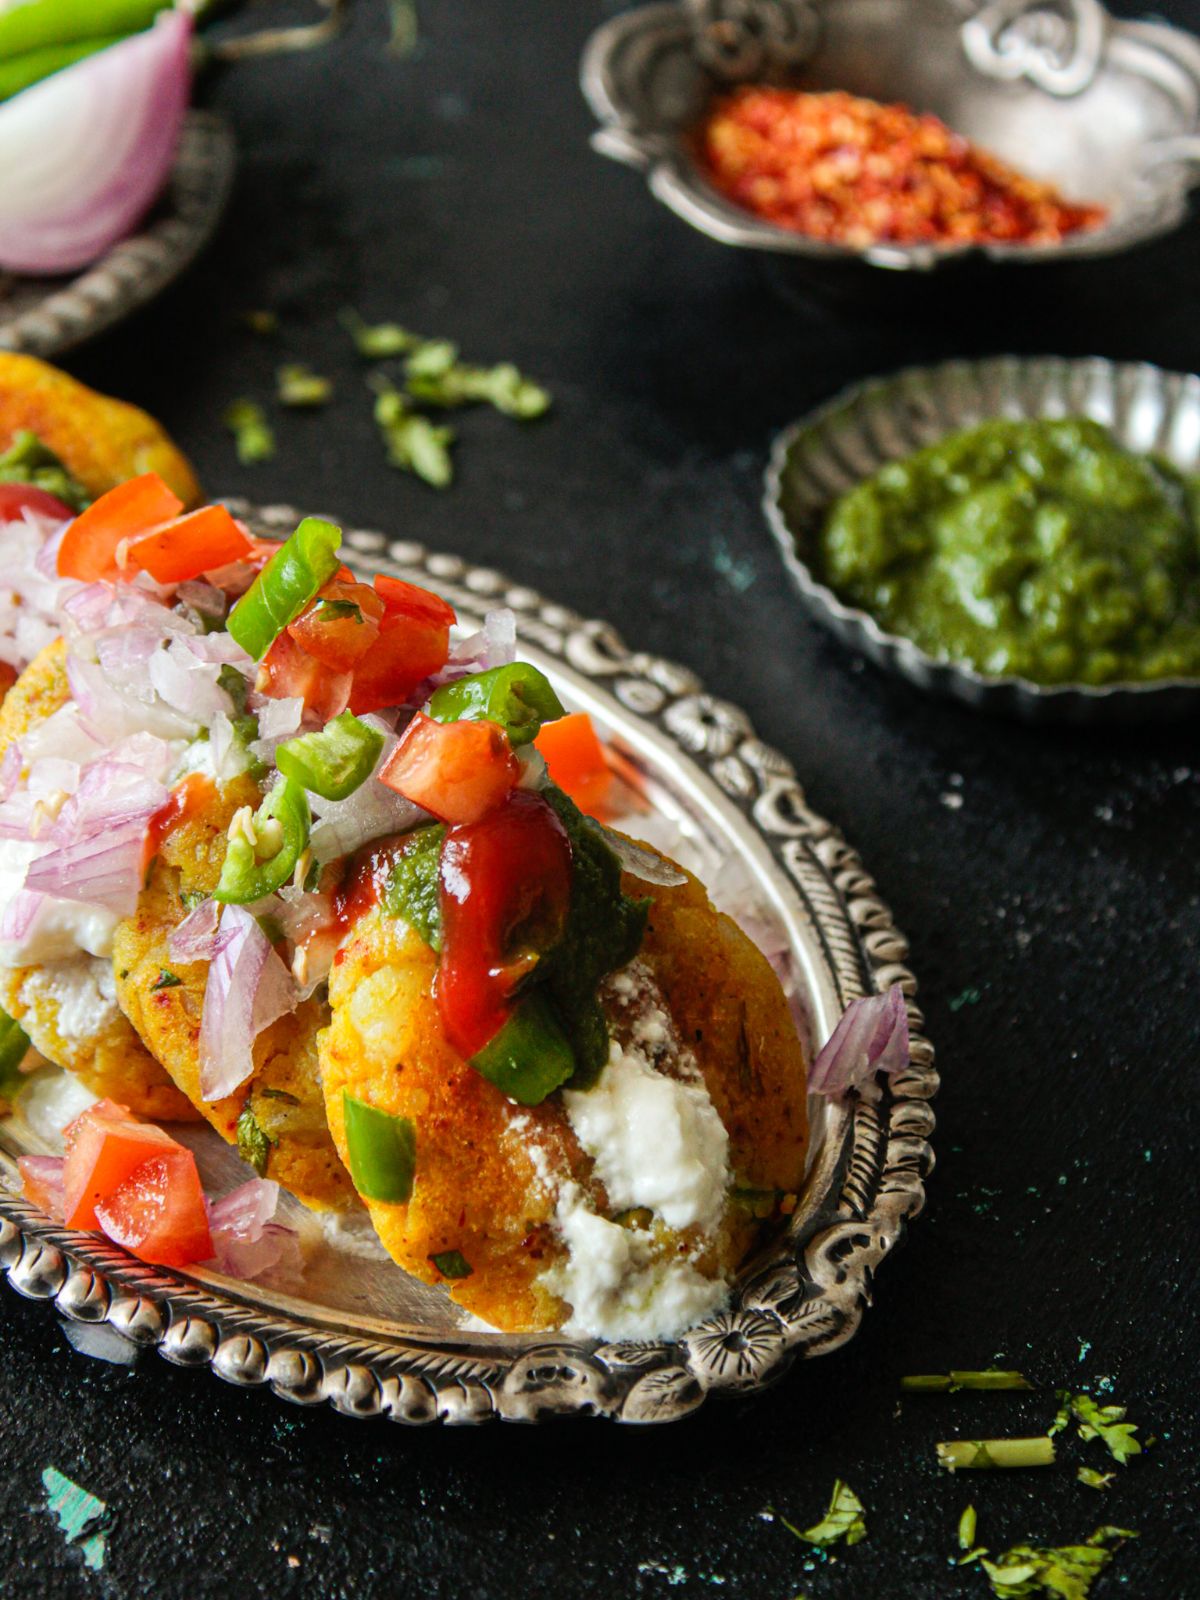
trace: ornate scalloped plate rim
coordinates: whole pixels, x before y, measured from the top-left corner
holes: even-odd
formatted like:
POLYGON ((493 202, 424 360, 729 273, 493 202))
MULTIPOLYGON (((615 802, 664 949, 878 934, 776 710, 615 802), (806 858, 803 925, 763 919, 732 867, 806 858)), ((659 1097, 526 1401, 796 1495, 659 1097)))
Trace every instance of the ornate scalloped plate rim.
MULTIPOLYGON (((804 907, 818 930, 841 1001, 899 981, 907 995, 914 1054, 909 1071, 833 1111, 806 1186, 801 1225, 776 1242, 742 1274, 730 1308, 671 1341, 580 1341, 551 1333, 517 1337, 404 1329, 357 1314, 325 1314, 293 1300, 202 1272, 190 1275, 145 1265, 105 1241, 52 1224, 12 1190, 13 1162, 0 1150, 0 1267, 18 1293, 54 1301, 61 1315, 83 1322, 106 1321, 176 1364, 205 1366, 235 1385, 269 1385, 283 1399, 410 1423, 533 1420, 573 1414, 604 1415, 628 1422, 663 1422, 687 1415, 712 1394, 743 1393, 777 1379, 795 1359, 828 1353, 852 1337, 871 1298, 872 1275, 923 1206, 937 1078, 905 960, 908 948, 856 855, 833 828, 808 810, 788 762, 757 743, 741 711, 703 695, 692 672, 659 659, 630 653, 607 624, 587 621, 490 571, 366 530, 349 530, 347 545, 415 581, 430 583, 474 615, 493 603, 512 604, 534 651, 600 712, 615 699, 594 683, 606 675, 657 687, 663 719, 685 704, 701 720, 714 717, 765 768, 758 797, 737 802, 714 774, 729 757, 722 737, 715 760, 668 726, 650 726, 648 712, 622 707, 645 727, 646 747, 671 758, 706 807, 717 806, 740 842, 748 838, 778 884, 777 908, 791 927, 789 901, 804 907)), ((289 508, 234 505, 268 532, 291 528, 300 515, 289 508)))
MULTIPOLYGON (((45 297, 8 317, 0 298, 0 350, 46 357, 59 355, 103 332, 154 298, 191 264, 215 232, 232 189, 236 160, 234 137, 228 123, 211 112, 192 110, 187 115, 176 161, 167 185, 164 214, 153 214, 142 230, 117 243, 102 257, 74 277, 48 279, 45 297)), ((26 286, 36 280, 18 275, 15 282, 26 286)))
MULTIPOLYGON (((1180 180, 1145 218, 1139 210, 1115 216, 1109 224, 1051 245, 883 244, 859 247, 811 238, 758 217, 723 197, 684 153, 659 134, 641 133, 613 90, 608 64, 625 42, 661 28, 666 36, 690 38, 691 29, 679 0, 658 0, 615 15, 597 27, 586 43, 580 66, 581 90, 600 126, 591 139, 596 152, 646 172, 650 192, 682 221, 721 244, 822 261, 860 261, 882 270, 924 273, 973 259, 1036 266, 1066 260, 1104 258, 1171 233, 1179 227, 1188 213, 1188 191, 1200 178, 1185 180, 1186 159, 1179 162, 1180 180)), ((1178 66, 1181 56, 1200 54, 1192 34, 1161 21, 1119 19, 1107 12, 1106 48, 1125 58, 1140 51, 1156 53, 1178 66)), ((1189 145, 1200 137, 1199 124, 1178 134, 1189 145)))
POLYGON ((811 614, 838 637, 864 651, 878 666, 898 672, 918 688, 928 689, 930 684, 913 677, 914 670, 939 686, 936 691, 976 705, 1002 694, 1034 702, 1048 721, 1056 706, 1082 702, 1100 711, 1115 701, 1152 701, 1166 695, 1200 697, 1200 679, 1171 678, 1150 682, 1122 681, 1098 686, 1079 683, 1043 685, 1019 676, 989 676, 968 665, 938 660, 905 636, 886 631, 870 613, 843 602, 816 574, 799 553, 799 540, 783 507, 784 477, 792 450, 801 440, 873 396, 886 396, 917 379, 964 373, 983 376, 1015 368, 1038 372, 1056 367, 1072 370, 1151 376, 1200 389, 1200 376, 1159 367, 1153 363, 1111 361, 1103 357, 1015 356, 1005 355, 974 359, 958 358, 930 365, 915 365, 851 384, 783 430, 774 440, 765 475, 762 509, 786 567, 811 614), (942 682, 957 680, 974 693, 957 693, 942 682))

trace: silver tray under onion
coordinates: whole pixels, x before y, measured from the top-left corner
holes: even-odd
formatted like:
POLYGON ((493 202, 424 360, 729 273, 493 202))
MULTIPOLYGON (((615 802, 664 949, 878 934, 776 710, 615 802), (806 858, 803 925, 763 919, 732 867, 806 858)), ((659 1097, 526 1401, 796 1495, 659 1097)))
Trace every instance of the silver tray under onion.
POLYGON ((816 619, 845 644, 920 689, 982 709, 1037 723, 1137 725, 1200 713, 1200 680, 1045 686, 1017 677, 989 677, 964 664, 933 658, 911 640, 885 631, 870 614, 845 603, 816 575, 811 560, 816 537, 834 499, 884 466, 956 431, 992 419, 1089 417, 1103 424, 1129 450, 1162 455, 1185 473, 1200 473, 1200 376, 1167 372, 1147 363, 1114 363, 1105 359, 1005 356, 908 370, 854 386, 783 432, 775 442, 766 476, 764 512, 802 602, 816 619))
POLYGON ((1022 264, 1073 261, 1117 253, 1175 230, 1187 215, 1189 190, 1200 178, 1200 39, 1163 23, 1118 21, 1096 0, 668 0, 619 14, 596 30, 581 64, 581 86, 601 126, 591 140, 596 151, 644 172, 653 195, 708 238, 731 245, 847 272, 856 266, 925 272, 969 259, 1022 264), (712 96, 742 83, 766 81, 849 92, 938 114, 949 126, 1031 176, 1054 183, 1072 200, 1102 203, 1111 213, 1103 225, 1046 245, 999 243, 978 246, 880 243, 861 248, 814 239, 766 220, 727 199, 707 180, 692 151, 692 137, 712 96))
POLYGON ((234 137, 226 122, 211 113, 193 110, 186 115, 174 164, 164 192, 138 230, 78 274, 67 277, 37 277, 0 273, 0 349, 48 358, 59 355, 116 324, 157 295, 188 267, 216 230, 232 188, 236 162, 234 137))
MULTIPOLYGON (((836 1105, 813 1099, 810 1166, 798 1208, 784 1231, 740 1273, 727 1308, 672 1340, 616 1341, 483 1331, 441 1291, 337 1242, 309 1243, 303 1285, 286 1294, 202 1270, 174 1271, 141 1263, 97 1235, 57 1226, 19 1195, 14 1157, 35 1147, 16 1118, 0 1124, 0 1264, 13 1288, 77 1322, 103 1323, 179 1365, 205 1367, 234 1385, 267 1385, 283 1400, 408 1423, 460 1423, 589 1414, 642 1423, 670 1421, 692 1412, 711 1395, 745 1394, 780 1376, 793 1361, 830 1353, 852 1336, 870 1300, 875 1272, 923 1206, 937 1078, 907 963, 908 947, 858 856, 833 826, 810 810, 788 760, 758 740, 738 707, 706 694, 689 669, 626 648, 611 626, 583 618, 494 572, 358 529, 347 534, 351 561, 434 587, 474 626, 488 608, 507 605, 517 614, 520 653, 547 671, 568 707, 591 712, 607 741, 614 773, 647 831, 677 836, 688 860, 710 882, 736 861, 764 922, 787 955, 812 1049, 825 1041, 849 1001, 899 983, 907 997, 912 1039, 911 1067, 867 1094, 836 1105)), ((188 1133, 212 1189, 232 1188, 248 1171, 214 1132, 188 1133)), ((259 532, 278 537, 295 528, 298 512, 234 506, 259 532)), ((289 1199, 289 1220, 302 1223, 302 1208, 289 1199)))

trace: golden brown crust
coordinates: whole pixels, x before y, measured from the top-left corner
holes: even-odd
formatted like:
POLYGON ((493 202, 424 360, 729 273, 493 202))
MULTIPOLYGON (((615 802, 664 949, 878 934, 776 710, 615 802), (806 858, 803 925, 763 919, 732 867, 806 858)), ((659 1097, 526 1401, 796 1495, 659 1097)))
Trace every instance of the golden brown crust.
POLYGON ((157 472, 188 507, 200 503, 200 490, 191 466, 156 421, 140 409, 90 389, 58 369, 29 355, 0 352, 0 452, 8 448, 16 434, 25 430, 35 433, 93 498, 129 478, 151 471, 157 472))

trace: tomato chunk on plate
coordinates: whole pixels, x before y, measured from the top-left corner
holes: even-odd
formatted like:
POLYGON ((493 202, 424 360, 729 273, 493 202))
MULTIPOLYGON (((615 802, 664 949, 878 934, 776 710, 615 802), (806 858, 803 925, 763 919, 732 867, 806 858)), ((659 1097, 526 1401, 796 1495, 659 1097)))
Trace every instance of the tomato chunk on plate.
POLYGON ((192 1152, 176 1145, 143 1161, 96 1207, 99 1224, 107 1236, 146 1262, 176 1267, 211 1258, 214 1253, 203 1192, 192 1152))
POLYGON ((126 1108, 110 1100, 102 1100, 87 1109, 63 1131, 66 1154, 63 1172, 63 1207, 65 1224, 76 1229, 98 1229, 97 1204, 112 1193, 129 1175, 152 1156, 167 1150, 182 1149, 160 1127, 137 1121, 126 1108))
POLYGON ((493 808, 515 787, 521 771, 502 728, 486 720, 439 723, 418 712, 378 775, 384 784, 447 823, 464 824, 476 822, 493 808))

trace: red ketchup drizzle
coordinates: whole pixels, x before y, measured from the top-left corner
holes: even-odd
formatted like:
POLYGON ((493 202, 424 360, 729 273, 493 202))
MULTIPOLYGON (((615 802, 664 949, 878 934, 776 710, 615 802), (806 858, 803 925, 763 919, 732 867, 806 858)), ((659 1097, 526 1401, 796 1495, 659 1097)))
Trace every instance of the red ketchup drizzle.
POLYGON ((206 808, 216 793, 212 780, 200 773, 192 773, 172 790, 170 797, 148 822, 143 849, 142 867, 144 876, 151 862, 160 851, 164 840, 173 829, 206 808))

